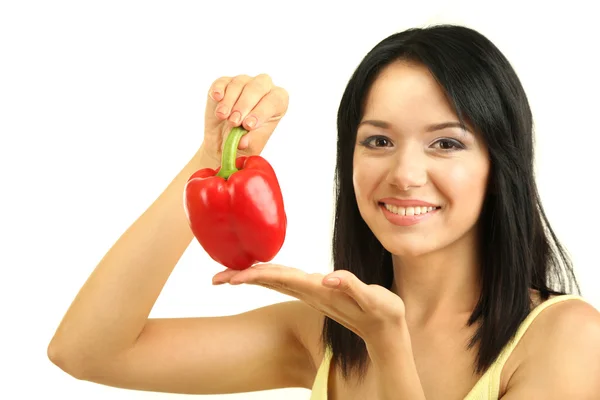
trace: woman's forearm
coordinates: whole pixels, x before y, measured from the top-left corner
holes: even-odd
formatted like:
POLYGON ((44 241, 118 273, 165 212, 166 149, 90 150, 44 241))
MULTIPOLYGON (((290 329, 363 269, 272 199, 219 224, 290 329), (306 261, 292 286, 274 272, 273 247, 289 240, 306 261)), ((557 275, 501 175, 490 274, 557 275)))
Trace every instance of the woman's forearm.
POLYGON ((399 328, 380 337, 367 344, 368 349, 376 382, 378 393, 377 400, 425 400, 425 395, 417 371, 413 355, 409 332, 406 327, 399 327, 399 328))

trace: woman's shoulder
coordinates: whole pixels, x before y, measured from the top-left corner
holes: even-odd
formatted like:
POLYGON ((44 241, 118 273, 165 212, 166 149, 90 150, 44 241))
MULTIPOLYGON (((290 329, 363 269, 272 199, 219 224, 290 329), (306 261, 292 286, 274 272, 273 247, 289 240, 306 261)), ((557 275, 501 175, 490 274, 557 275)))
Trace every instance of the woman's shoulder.
POLYGON ((587 344, 600 345, 600 312, 589 302, 584 297, 573 295, 557 295, 538 303, 532 311, 535 317, 535 323, 531 323, 528 334, 536 340, 529 340, 530 344, 536 343, 539 349, 550 352, 556 349, 556 344, 563 348, 569 348, 575 337, 591 341, 587 344))
POLYGON ((600 311, 596 308, 583 296, 570 294, 554 295, 550 295, 548 299, 542 300, 537 291, 532 291, 532 310, 529 316, 531 327, 527 330, 536 333, 542 333, 543 328, 548 329, 552 328, 553 332, 560 332, 571 329, 575 326, 587 326, 592 329, 600 329, 600 311))
POLYGON ((554 385, 559 392, 563 386, 573 387, 579 385, 583 389, 593 376, 600 376, 600 312, 583 297, 571 295, 550 296, 546 301, 540 301, 534 297, 534 308, 523 326, 522 338, 516 346, 511 362, 512 366, 506 389, 516 385, 531 387, 539 385, 554 385))

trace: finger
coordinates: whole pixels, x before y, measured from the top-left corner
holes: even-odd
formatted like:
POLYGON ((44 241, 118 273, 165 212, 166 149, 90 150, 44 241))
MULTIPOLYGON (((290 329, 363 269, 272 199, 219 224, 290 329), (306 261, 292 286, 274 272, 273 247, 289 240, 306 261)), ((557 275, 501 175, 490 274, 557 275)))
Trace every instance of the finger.
POLYGON ((233 107, 237 101, 243 89, 246 84, 251 78, 247 75, 239 75, 232 78, 224 88, 224 94, 222 99, 217 106, 215 111, 215 115, 219 118, 224 120, 225 119, 230 118, 232 111, 233 107))
POLYGON ((279 269, 278 265, 266 263, 255 265, 240 272, 233 281, 229 282, 232 284, 249 283, 256 283, 257 278, 261 276, 263 270, 269 270, 269 274, 274 270, 279 269))
POLYGON ((264 74, 260 74, 246 83, 238 99, 232 108, 232 112, 229 121, 235 126, 239 126, 242 122, 245 122, 244 126, 250 130, 256 127, 256 120, 253 118, 246 119, 248 115, 264 96, 270 92, 273 87, 272 81, 269 75, 264 74))
POLYGON ((260 283, 247 283, 251 285, 263 287, 271 290, 276 291, 282 294, 290 296, 302 301, 307 302, 307 300, 306 296, 302 293, 289 289, 280 287, 272 284, 260 283))
POLYGON ((225 270, 220 272, 213 276, 212 283, 215 285, 217 285, 229 282, 231 278, 238 274, 241 271, 231 269, 227 269, 225 270))
POLYGON ((276 87, 263 97, 247 116, 243 122, 243 127, 248 130, 256 130, 250 135, 245 135, 240 142, 240 148, 245 148, 249 147, 253 137, 258 137, 258 142, 261 143, 265 142, 273 131, 272 129, 263 130, 259 129, 262 125, 266 123, 280 120, 284 116, 287 111, 288 105, 288 93, 282 88, 276 87))
POLYGON ((321 287, 320 282, 322 276, 316 278, 311 276, 300 270, 289 267, 280 266, 276 264, 260 264, 262 265, 249 268, 243 271, 230 280, 230 284, 267 284, 281 289, 290 290, 300 293, 310 293, 321 287))
POLYGON ((229 83, 233 79, 229 76, 225 76, 217 79, 213 82, 209 89, 208 94, 209 98, 218 103, 223 97, 225 93, 225 89, 229 83))
POLYGON ((305 272, 294 268, 281 266, 274 264, 260 264, 262 265, 250 268, 230 279, 230 284, 250 284, 270 287, 300 299, 308 303, 313 303, 320 304, 324 307, 332 307, 336 308, 339 306, 341 310, 345 308, 344 304, 351 304, 359 310, 361 310, 356 301, 345 293, 335 289, 324 287, 322 283, 323 279, 323 275, 318 273, 308 274, 305 272))
POLYGON ((247 121, 252 117, 256 118, 258 123, 254 126, 255 128, 264 123, 278 120, 282 118, 287 111, 289 96, 286 90, 280 87, 273 87, 271 91, 264 95, 247 116, 243 126, 247 126, 247 121))
MULTIPOLYGON (((287 295, 292 296, 304 301, 306 297, 304 293, 285 283, 283 283, 284 279, 273 280, 265 279, 260 271, 270 268, 269 275, 273 276, 273 272, 281 277, 283 268, 290 270, 292 269, 285 267, 281 268, 277 265, 266 263, 261 264, 257 264, 243 271, 238 271, 227 281, 232 285, 246 284, 264 287, 287 295), (275 270, 280 270, 279 272, 275 272, 275 270), (263 280, 259 277, 263 276, 263 280), (235 279, 230 279, 234 277, 235 275, 235 279)), ((220 272, 225 274, 226 271, 220 272)))
MULTIPOLYGON (((329 313, 327 304, 322 301, 312 293, 306 293, 284 285, 272 283, 256 282, 246 282, 246 284, 263 287, 271 290, 276 291, 282 294, 293 297, 305 303, 315 309, 323 313, 329 313)), ((337 295, 345 295, 338 292, 337 295)), ((326 290, 328 289, 322 288, 320 290, 326 290)))
POLYGON ((368 310, 370 306, 369 295, 369 287, 350 272, 345 270, 339 270, 329 274, 323 278, 323 285, 330 288, 334 288, 346 294, 351 298, 355 300, 358 306, 364 311, 368 310))

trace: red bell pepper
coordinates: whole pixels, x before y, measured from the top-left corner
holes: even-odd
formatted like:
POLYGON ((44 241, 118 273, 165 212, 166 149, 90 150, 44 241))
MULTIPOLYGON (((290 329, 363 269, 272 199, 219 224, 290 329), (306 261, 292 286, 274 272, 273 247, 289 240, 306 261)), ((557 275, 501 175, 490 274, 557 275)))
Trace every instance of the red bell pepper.
POLYGON ((225 142, 220 168, 215 169, 207 168, 201 169, 192 174, 186 183, 184 191, 184 206, 190 227, 197 240, 212 259, 230 269, 243 270, 258 262, 267 262, 272 260, 282 247, 286 235, 287 221, 281 190, 274 169, 262 156, 236 157, 237 148, 241 137, 248 132, 240 127, 233 127, 225 142))

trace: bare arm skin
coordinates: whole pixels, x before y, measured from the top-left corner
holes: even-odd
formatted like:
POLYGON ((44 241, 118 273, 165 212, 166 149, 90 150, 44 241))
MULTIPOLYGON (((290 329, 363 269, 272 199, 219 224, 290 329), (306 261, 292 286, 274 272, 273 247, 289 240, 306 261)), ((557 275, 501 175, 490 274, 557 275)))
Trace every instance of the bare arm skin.
POLYGON ((287 106, 286 93, 273 85, 268 76, 260 75, 254 79, 246 76, 218 79, 210 89, 222 92, 220 96, 208 98, 205 138, 203 145, 146 211, 140 215, 107 252, 78 293, 61 322, 48 347, 48 355, 51 361, 74 377, 116 387, 167 392, 204 394, 241 392, 286 387, 308 387, 315 372, 313 363, 300 330, 302 317, 311 313, 306 306, 296 301, 272 305, 233 316, 213 317, 148 319, 149 314, 172 271, 193 238, 183 208, 183 188, 189 176, 202 167, 213 167, 220 156, 216 151, 228 129, 226 120, 237 108, 244 117, 256 115, 260 126, 250 135, 247 155, 260 152, 287 106), (219 104, 228 106, 229 114, 219 115, 215 110, 219 104))

